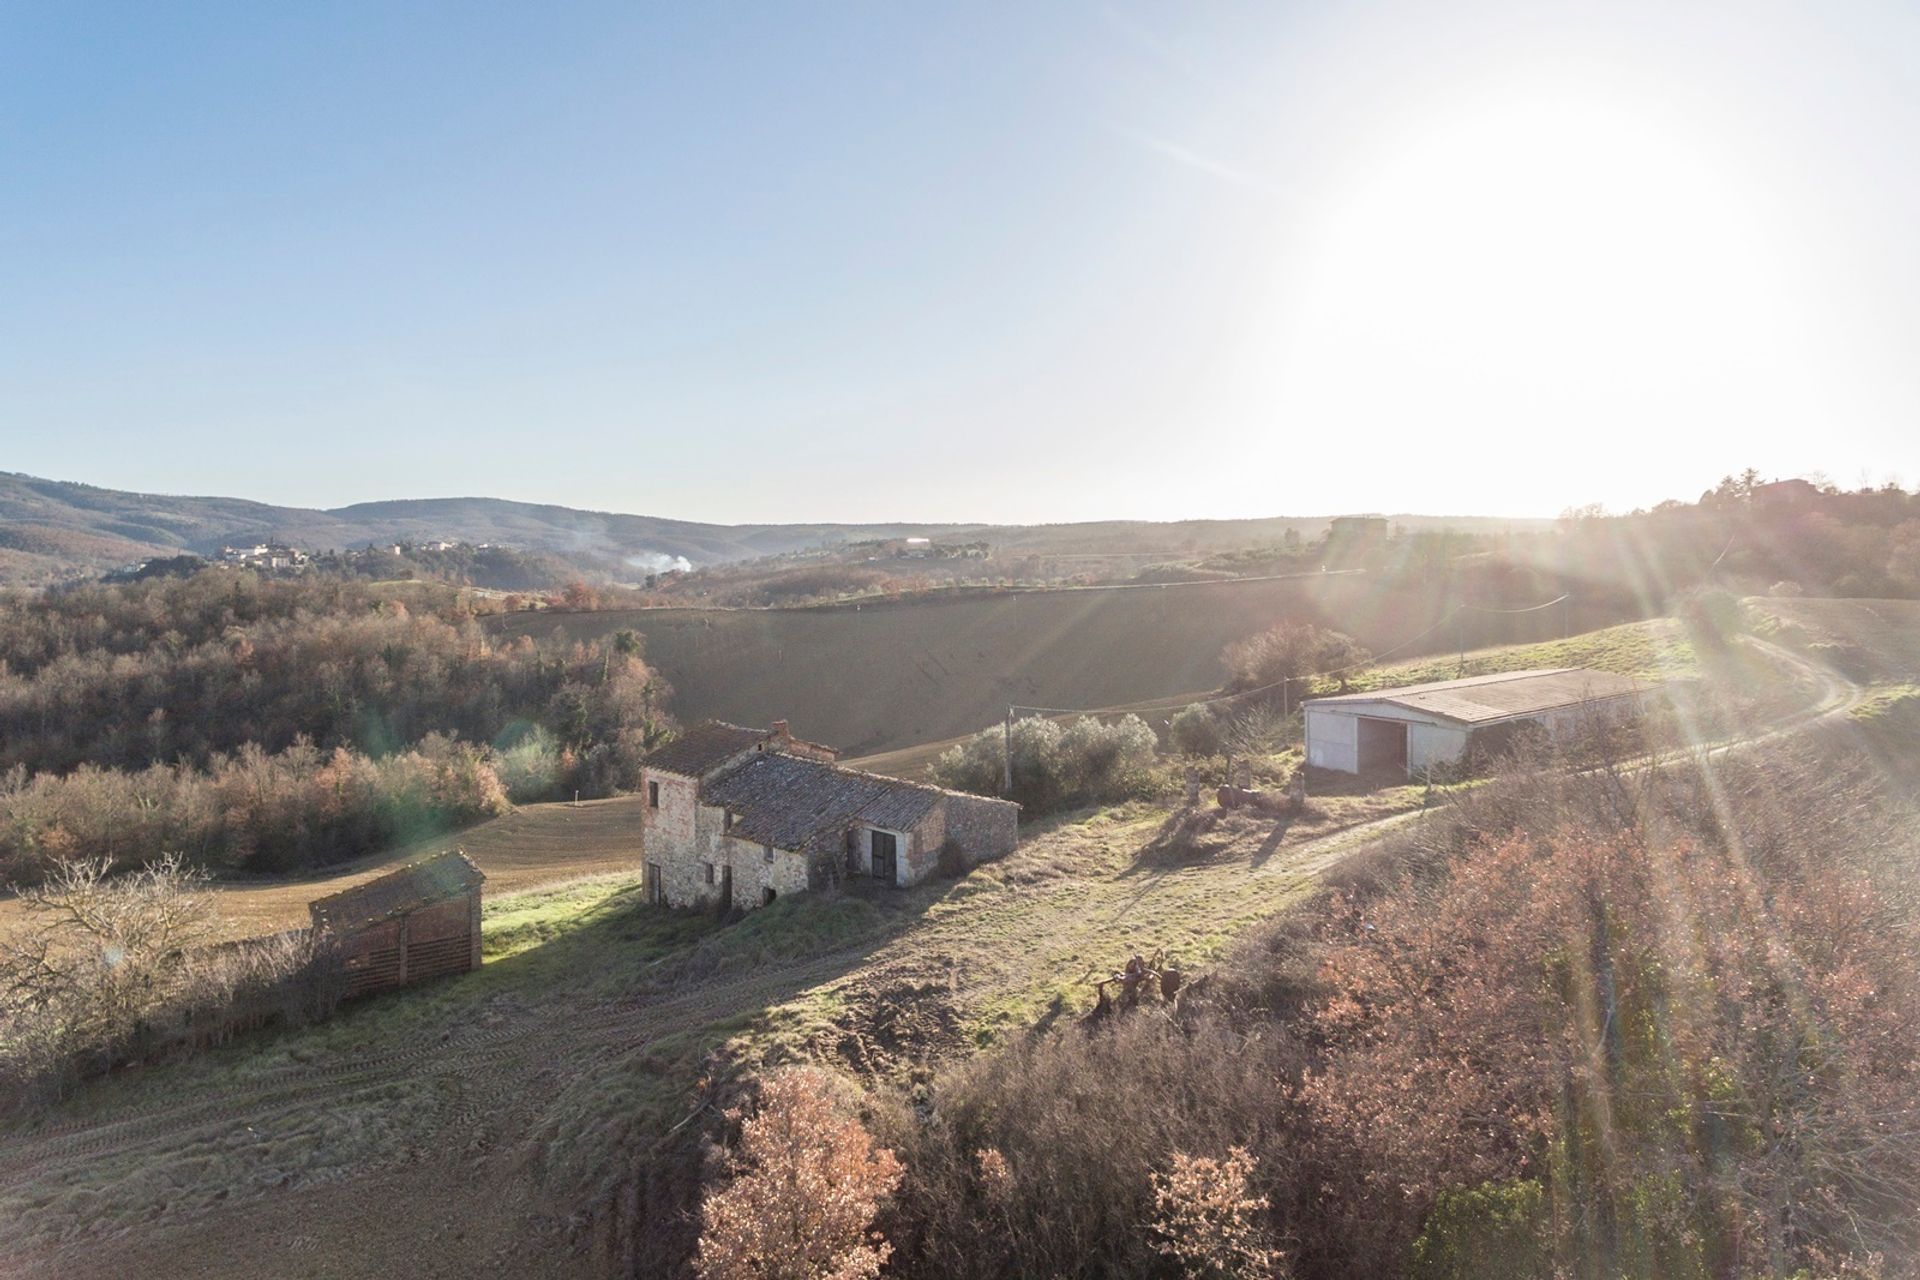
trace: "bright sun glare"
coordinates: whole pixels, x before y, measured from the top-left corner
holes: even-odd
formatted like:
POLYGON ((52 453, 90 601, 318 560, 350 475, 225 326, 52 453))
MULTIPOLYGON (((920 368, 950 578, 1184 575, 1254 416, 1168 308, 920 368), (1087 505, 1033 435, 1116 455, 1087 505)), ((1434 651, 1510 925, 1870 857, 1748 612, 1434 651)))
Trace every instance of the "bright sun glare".
POLYGON ((1749 412, 1786 414, 1811 403, 1797 368, 1809 347, 1757 202, 1725 160, 1725 146, 1664 118, 1599 96, 1550 89, 1503 93, 1404 125, 1348 157, 1344 179, 1305 226, 1273 289, 1278 322, 1267 329, 1267 387, 1280 400, 1282 420, 1360 431, 1471 433, 1483 448, 1524 444, 1577 431, 1672 430, 1673 422, 1723 423, 1749 412))

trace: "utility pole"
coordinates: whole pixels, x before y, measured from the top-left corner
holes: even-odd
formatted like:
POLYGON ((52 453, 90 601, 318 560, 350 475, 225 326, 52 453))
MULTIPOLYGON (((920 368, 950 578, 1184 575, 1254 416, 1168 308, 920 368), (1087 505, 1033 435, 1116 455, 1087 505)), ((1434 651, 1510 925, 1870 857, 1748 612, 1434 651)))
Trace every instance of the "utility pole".
POLYGON ((1011 738, 1014 708, 1010 705, 1007 709, 1004 728, 1003 772, 1001 793, 1004 797, 1010 795, 1012 784, 1011 749, 1011 738))

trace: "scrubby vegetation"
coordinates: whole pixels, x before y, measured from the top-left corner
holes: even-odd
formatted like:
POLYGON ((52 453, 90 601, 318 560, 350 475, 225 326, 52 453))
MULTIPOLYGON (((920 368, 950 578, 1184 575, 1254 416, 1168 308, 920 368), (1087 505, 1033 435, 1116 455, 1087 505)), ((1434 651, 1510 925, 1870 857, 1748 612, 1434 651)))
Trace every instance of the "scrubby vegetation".
POLYGON ((27 920, 0 939, 0 1112, 47 1101, 83 1078, 121 1065, 200 1047, 270 1023, 298 1026, 327 1016, 339 999, 337 975, 320 944, 303 932, 216 946, 207 945, 214 913, 204 876, 170 855, 134 873, 111 878, 105 861, 63 863, 45 884, 23 894, 27 920))
POLYGON ((768 1078, 761 1086, 753 1113, 737 1110, 728 1117, 739 1129, 739 1138, 727 1160, 723 1184, 706 1195, 695 1270, 705 1280, 866 1280, 879 1274, 893 1247, 869 1234, 877 1209, 898 1184, 901 1166, 890 1151, 876 1150, 839 1082, 818 1069, 791 1068, 768 1078))
POLYGON ((1881 1266, 1901 1275, 1919 1247, 1913 1212, 1920 1186, 1920 990, 1912 970, 1920 929, 1902 885, 1913 817, 1905 794, 1856 747, 1836 737, 1808 757, 1702 760, 1664 769, 1516 775, 1471 792, 1310 913, 1256 933, 1168 1016, 1137 1016, 1096 1032, 1065 1031, 1022 1042, 946 1072, 914 1111, 883 1112, 881 1134, 908 1166, 891 1238, 918 1275, 1159 1275, 1165 1262, 1151 1232, 1160 1188, 1195 1155, 1226 1161, 1243 1145, 1254 1165, 1243 1202, 1266 1201, 1254 1221, 1287 1249, 1287 1274, 1316 1277, 1485 1275, 1496 1251, 1507 1275, 1813 1276, 1881 1266))
POLYGON ((63 860, 103 858, 120 867, 172 850, 222 870, 281 870, 331 861, 499 813, 508 802, 611 793, 634 782, 639 755, 667 728, 664 686, 645 665, 637 636, 624 631, 584 644, 489 640, 457 592, 415 583, 391 589, 315 576, 276 582, 245 573, 211 572, 14 599, 0 614, 0 879, 32 879, 63 860))
POLYGON ((1349 679, 1372 661, 1369 651, 1352 637, 1304 622, 1285 622, 1226 646, 1221 659, 1227 675, 1226 688, 1231 692, 1278 688, 1284 683, 1321 675, 1331 676, 1343 689, 1349 679))
MULTIPOLYGON (((1067 725, 1042 717, 1023 717, 1013 723, 1010 736, 1012 788, 1010 794, 1030 817, 1089 804, 1115 802, 1143 792, 1150 784, 1157 743, 1151 727, 1131 713, 1108 724, 1089 715, 1067 725)), ((934 764, 933 777, 941 786, 987 795, 999 795, 1009 751, 1009 736, 1003 728, 984 731, 943 754, 934 764)))

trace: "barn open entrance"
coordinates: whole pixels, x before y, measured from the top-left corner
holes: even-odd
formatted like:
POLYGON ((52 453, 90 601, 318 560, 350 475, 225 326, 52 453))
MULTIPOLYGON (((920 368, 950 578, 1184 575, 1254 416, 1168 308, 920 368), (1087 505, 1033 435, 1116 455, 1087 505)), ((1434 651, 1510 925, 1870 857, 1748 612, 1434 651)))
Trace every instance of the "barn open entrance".
POLYGON ((1395 768, 1405 775, 1408 757, 1407 724, 1403 721, 1363 717, 1358 717, 1357 756, 1358 771, 1362 773, 1395 768))

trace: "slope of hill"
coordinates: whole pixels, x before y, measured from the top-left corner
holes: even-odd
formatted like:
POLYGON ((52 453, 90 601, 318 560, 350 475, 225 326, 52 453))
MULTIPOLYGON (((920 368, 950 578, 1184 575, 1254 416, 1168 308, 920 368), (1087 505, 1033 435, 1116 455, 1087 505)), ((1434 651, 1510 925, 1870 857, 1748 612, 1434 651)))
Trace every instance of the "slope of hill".
MULTIPOLYGON (((1139 803, 1037 823, 1007 860, 902 892, 855 883, 820 901, 794 896, 731 927, 708 915, 649 910, 631 871, 487 900, 484 967, 476 973, 356 1006, 323 1027, 255 1035, 213 1053, 99 1080, 44 1118, 0 1124, 0 1241, 20 1273, 83 1277, 131 1275, 154 1257, 191 1258, 195 1275, 253 1277, 268 1256, 290 1274, 589 1274, 634 1269, 634 1241, 655 1249, 684 1219, 688 1188, 675 1182, 718 1126, 714 1072, 802 1056, 840 1063, 860 1079, 893 1083, 1080 1017, 1094 997, 1083 976, 1162 949, 1185 972, 1207 971, 1258 923, 1290 911, 1402 821, 1329 808, 1325 818, 1278 823, 1245 813, 1222 816, 1204 855, 1169 865, 1150 852, 1169 810, 1139 803), (629 1216, 647 1228, 630 1238, 583 1206, 605 1202, 609 1168, 642 1180, 629 1216)), ((515 864, 536 844, 560 875, 631 857, 622 801, 587 807, 541 806, 474 843, 515 864)), ((1850 610, 1797 606, 1850 639, 1850 610)), ((1419 806, 1419 794, 1400 788, 1386 808, 1419 806)), ((298 899, 285 893, 283 919, 298 922, 298 899)))
MULTIPOLYGON (((1315 536, 1326 527, 1327 517, 1175 522, 1115 521, 1057 525, 772 523, 724 525, 478 497, 378 501, 325 510, 272 505, 235 498, 143 494, 0 472, 0 584, 42 582, 79 571, 96 571, 146 556, 215 552, 222 544, 274 539, 309 550, 342 549, 394 541, 448 540, 499 543, 561 556, 584 568, 636 576, 683 559, 697 565, 731 562, 839 542, 917 536, 957 540, 987 539, 1003 550, 1056 555, 1209 551, 1276 541, 1289 529, 1315 536)), ((1397 515, 1409 529, 1439 524, 1474 531, 1539 527, 1547 522, 1397 515)))
POLYGON ((629 628, 645 636, 647 662, 672 684, 674 713, 686 722, 713 717, 751 725, 787 718, 798 732, 860 756, 953 737, 998 721, 1009 704, 1069 709, 1133 704, 1216 688, 1223 675, 1217 659, 1224 645, 1287 620, 1306 620, 1348 632, 1379 653, 1405 645, 1402 657, 1501 643, 1552 639, 1626 618, 1600 599, 1576 600, 1565 618, 1558 609, 1526 614, 1469 613, 1436 628, 1456 603, 1440 581, 1395 587, 1361 574, 1314 574, 1297 578, 1029 591, 779 610, 653 609, 573 613, 547 612, 498 615, 485 623, 495 635, 598 637, 629 628))

